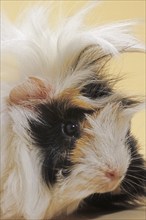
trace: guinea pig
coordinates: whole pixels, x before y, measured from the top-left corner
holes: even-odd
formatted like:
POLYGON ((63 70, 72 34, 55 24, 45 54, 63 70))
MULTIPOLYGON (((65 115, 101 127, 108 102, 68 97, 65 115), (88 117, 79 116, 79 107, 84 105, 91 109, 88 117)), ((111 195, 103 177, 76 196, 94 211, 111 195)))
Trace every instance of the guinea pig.
MULTIPOLYGON (((116 204, 135 205, 141 203, 142 198, 146 195, 146 168, 144 158, 139 152, 139 146, 131 131, 131 120, 134 114, 142 109, 144 105, 142 101, 134 97, 130 97, 115 89, 116 79, 111 78, 107 73, 109 61, 121 53, 135 51, 144 51, 144 48, 134 36, 129 33, 129 29, 136 22, 126 21, 86 29, 83 25, 83 19, 87 13, 94 5, 82 9, 79 13, 65 21, 55 30, 49 28, 48 19, 46 15, 47 9, 40 7, 35 7, 26 13, 24 20, 19 24, 13 25, 7 20, 2 19, 2 61, 12 57, 17 63, 17 70, 20 74, 20 80, 10 85, 2 84, 1 119, 2 130, 1 135, 1 182, 0 186, 1 198, 1 213, 2 219, 23 219, 27 220, 34 219, 50 219, 63 213, 67 214, 71 213, 84 203, 94 204, 106 201, 116 204)), ((11 71, 11 65, 7 64, 9 71, 11 71)))

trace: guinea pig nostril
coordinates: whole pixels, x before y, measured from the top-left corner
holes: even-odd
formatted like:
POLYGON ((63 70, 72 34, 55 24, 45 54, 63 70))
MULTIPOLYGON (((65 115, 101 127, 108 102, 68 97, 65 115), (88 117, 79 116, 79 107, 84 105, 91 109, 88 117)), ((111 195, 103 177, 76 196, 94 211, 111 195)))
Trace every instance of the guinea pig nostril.
POLYGON ((119 178, 120 178, 120 177, 117 171, 113 170, 111 171, 107 171, 105 172, 105 176, 112 180, 119 178))

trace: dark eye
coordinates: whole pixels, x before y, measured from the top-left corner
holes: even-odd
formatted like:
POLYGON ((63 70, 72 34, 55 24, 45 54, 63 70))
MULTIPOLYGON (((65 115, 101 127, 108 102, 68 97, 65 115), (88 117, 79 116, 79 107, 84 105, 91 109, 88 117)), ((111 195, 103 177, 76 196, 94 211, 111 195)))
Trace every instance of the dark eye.
POLYGON ((64 126, 61 128, 63 128, 63 132, 67 135, 71 137, 75 137, 78 136, 79 128, 78 124, 70 122, 68 122, 62 125, 64 126))

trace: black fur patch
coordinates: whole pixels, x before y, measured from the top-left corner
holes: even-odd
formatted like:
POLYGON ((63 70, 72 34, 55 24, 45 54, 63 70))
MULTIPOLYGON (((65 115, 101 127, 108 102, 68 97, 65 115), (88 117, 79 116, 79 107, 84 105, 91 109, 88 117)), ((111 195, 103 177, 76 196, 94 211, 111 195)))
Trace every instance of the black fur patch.
POLYGON ((52 184, 56 182, 58 172, 61 171, 63 176, 67 176, 70 172, 72 165, 69 158, 70 151, 74 148, 76 140, 80 137, 81 133, 80 128, 77 132, 75 137, 70 137, 62 132, 62 125, 67 122, 73 122, 78 123, 84 119, 84 113, 86 113, 89 111, 75 107, 66 109, 66 103, 53 101, 49 104, 42 104, 36 107, 36 111, 39 113, 39 120, 30 120, 29 122, 32 139, 34 140, 34 144, 40 148, 42 156, 42 174, 43 178, 47 184, 52 184))
POLYGON ((123 107, 126 108, 127 108, 140 104, 141 102, 135 99, 131 98, 122 98, 121 101, 123 107))
POLYGON ((82 90, 81 91, 82 94, 87 97, 93 99, 104 97, 111 95, 112 91, 112 89, 108 86, 106 82, 102 81, 101 82, 99 81, 100 82, 96 81, 98 82, 87 84, 89 85, 84 86, 82 90))
POLYGON ((145 162, 141 155, 138 152, 137 145, 138 145, 136 140, 133 136, 129 134, 127 141, 127 143, 131 152, 131 157, 132 159, 128 169, 127 173, 123 182, 122 183, 122 188, 126 190, 125 191, 129 193, 129 197, 131 194, 131 199, 133 195, 133 199, 138 196, 146 196, 146 169, 145 162))

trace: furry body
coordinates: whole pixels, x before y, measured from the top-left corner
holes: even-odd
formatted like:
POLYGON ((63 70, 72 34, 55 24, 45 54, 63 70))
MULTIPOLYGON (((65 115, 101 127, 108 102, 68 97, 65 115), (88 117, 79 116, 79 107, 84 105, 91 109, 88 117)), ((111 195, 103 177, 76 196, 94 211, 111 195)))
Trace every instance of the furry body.
POLYGON ((29 12, 19 28, 3 22, 2 43, 2 51, 4 55, 8 54, 14 56, 18 62, 22 76, 29 76, 14 86, 3 88, 1 118, 2 127, 1 162, 1 209, 2 219, 50 219, 56 215, 73 212, 86 197, 90 202, 90 195, 104 195, 118 193, 117 200, 112 199, 114 203, 119 202, 124 204, 137 202, 145 193, 145 175, 146 171, 143 158, 138 152, 138 145, 130 131, 130 122, 133 115, 142 108, 141 102, 133 98, 128 97, 115 91, 113 87, 114 81, 106 76, 105 67, 110 59, 120 53, 128 51, 143 51, 143 47, 134 37, 129 34, 128 29, 133 22, 123 22, 87 30, 82 29, 82 19, 91 7, 87 7, 66 22, 56 31, 52 31, 48 28, 47 19, 44 19, 44 9, 36 8, 29 12))

